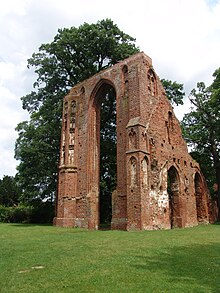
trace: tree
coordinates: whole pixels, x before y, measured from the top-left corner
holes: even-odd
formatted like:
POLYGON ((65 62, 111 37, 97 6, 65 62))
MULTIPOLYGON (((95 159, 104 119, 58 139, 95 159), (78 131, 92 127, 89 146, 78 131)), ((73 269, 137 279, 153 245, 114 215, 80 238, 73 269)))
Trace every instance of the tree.
POLYGON ((197 160, 201 163, 204 174, 209 174, 207 178, 208 178, 209 187, 213 187, 214 179, 218 186, 217 190, 218 208, 218 220, 220 220, 220 156, 220 119, 219 115, 220 105, 220 68, 213 73, 214 80, 210 87, 206 87, 203 82, 197 83, 197 89, 192 90, 189 98, 193 106, 190 113, 184 115, 182 124, 185 138, 192 148, 195 156, 196 154, 197 160))
POLYGON ((181 105, 183 105, 183 99, 185 95, 185 93, 183 90, 183 84, 177 83, 176 81, 172 82, 171 80, 161 79, 161 81, 166 93, 166 95, 168 99, 171 103, 173 105, 175 104, 176 106, 181 105))
POLYGON ((53 198, 55 194, 57 173, 59 156, 59 146, 61 127, 62 100, 69 89, 77 83, 110 66, 140 51, 135 45, 135 39, 124 33, 109 19, 106 19, 93 24, 89 24, 85 23, 77 28, 75 27, 60 29, 54 39, 51 43, 41 45, 38 53, 34 53, 28 61, 28 67, 33 67, 37 75, 37 79, 34 85, 34 91, 22 98, 23 108, 30 113, 30 120, 23 122, 17 125, 18 137, 15 148, 15 158, 21 161, 18 167, 18 181, 23 190, 23 194, 24 200, 30 199, 38 197, 43 198, 53 198))
POLYGON ((16 205, 20 202, 19 201, 21 194, 21 190, 17 184, 15 178, 16 177, 6 175, 2 178, 4 179, 0 179, 0 204, 5 206, 7 207, 16 205))

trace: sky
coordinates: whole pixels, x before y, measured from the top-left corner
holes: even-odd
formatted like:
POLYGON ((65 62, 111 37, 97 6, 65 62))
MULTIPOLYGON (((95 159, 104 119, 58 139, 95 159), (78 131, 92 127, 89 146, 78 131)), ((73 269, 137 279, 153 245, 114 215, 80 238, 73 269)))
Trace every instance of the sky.
POLYGON ((203 81, 208 86, 213 80, 212 75, 216 69, 220 67, 220 0, 116 0, 107 1, 96 0, 0 0, 0 180, 4 175, 15 176, 18 163, 14 158, 14 148, 17 135, 15 129, 18 123, 28 119, 28 113, 23 110, 20 98, 31 92, 36 76, 32 69, 27 69, 27 60, 32 54, 37 52, 41 44, 52 42, 59 28, 77 27, 85 22, 90 23, 95 23, 100 20, 108 18, 112 19, 124 33, 136 38, 136 45, 143 51, 152 58, 154 68, 159 77, 183 83, 186 94, 184 106, 175 107, 175 114, 180 120, 190 107, 187 97, 192 89, 196 87, 197 82, 203 81))

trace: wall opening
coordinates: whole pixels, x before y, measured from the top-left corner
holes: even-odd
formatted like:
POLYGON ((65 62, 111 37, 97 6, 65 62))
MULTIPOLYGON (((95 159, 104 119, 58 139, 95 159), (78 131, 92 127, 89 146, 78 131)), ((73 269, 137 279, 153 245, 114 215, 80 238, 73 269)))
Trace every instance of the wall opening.
POLYGON ((204 192, 204 188, 201 176, 200 175, 198 172, 196 172, 194 180, 195 188, 196 203, 197 215, 197 219, 199 223, 204 222, 204 220, 207 220, 206 208, 206 198, 204 192))
POLYGON ((100 87, 97 93, 96 98, 97 111, 100 113, 97 116, 97 134, 99 137, 99 180, 99 228, 111 228, 112 210, 112 192, 116 189, 117 177, 117 161, 116 157, 117 149, 116 121, 116 94, 115 90, 113 86, 107 83, 103 83, 100 87))
POLYGON ((148 78, 148 91, 150 95, 155 96, 156 94, 156 80, 155 75, 152 69, 149 69, 147 76, 148 78))
POLYGON ((179 175, 175 167, 173 166, 168 170, 168 174, 167 178, 168 178, 167 188, 169 199, 169 208, 170 224, 171 228, 182 227, 181 222, 180 203, 180 196, 179 179, 179 175))

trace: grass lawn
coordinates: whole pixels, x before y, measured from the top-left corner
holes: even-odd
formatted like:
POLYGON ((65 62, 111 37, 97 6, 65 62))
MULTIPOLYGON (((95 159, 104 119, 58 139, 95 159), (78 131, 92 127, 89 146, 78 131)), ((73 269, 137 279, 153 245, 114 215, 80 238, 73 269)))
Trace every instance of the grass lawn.
POLYGON ((55 293, 70 292, 119 292, 133 292, 159 292, 178 293, 205 292, 220 293, 220 225, 207 225, 184 229, 134 232, 114 231, 90 231, 79 229, 62 228, 40 225, 0 224, 0 293, 26 292, 31 293, 38 292, 42 293, 47 292, 55 293))

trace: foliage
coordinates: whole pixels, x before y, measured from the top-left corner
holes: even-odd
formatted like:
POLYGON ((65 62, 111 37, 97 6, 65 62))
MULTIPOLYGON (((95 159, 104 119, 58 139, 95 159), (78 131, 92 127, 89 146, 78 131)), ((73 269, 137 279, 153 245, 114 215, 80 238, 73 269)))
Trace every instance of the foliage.
POLYGON ((20 162, 18 169, 18 181, 22 188, 24 200, 37 197, 46 198, 53 198, 55 195, 59 153, 59 145, 61 129, 61 114, 62 100, 65 95, 72 86, 81 81, 127 57, 139 51, 135 44, 135 39, 124 33, 110 20, 110 19, 106 19, 93 24, 89 24, 85 23, 78 28, 74 27, 62 29, 59 29, 57 34, 51 43, 41 45, 38 53, 34 53, 28 61, 28 67, 33 67, 38 78, 34 84, 34 91, 22 98, 23 108, 30 113, 30 120, 23 122, 17 125, 18 136, 15 149, 15 156, 20 162))
POLYGON ((168 293, 173 292, 177 293, 188 292, 220 292, 220 280, 219 276, 220 266, 219 260, 220 250, 220 225, 204 225, 192 228, 154 231, 143 231, 130 233, 122 231, 89 231, 78 229, 53 227, 49 226, 14 224, 0 224, 1 246, 0 279, 0 289, 1 293, 50 292, 112 292, 141 292, 161 292, 168 293))
POLYGON ((34 209, 30 206, 27 206, 20 204, 19 205, 11 207, 7 207, 2 205, 0 207, 0 222, 11 223, 27 223, 31 222, 31 217, 33 210, 34 209))
POLYGON ((7 219, 9 219, 9 214, 10 210, 9 207, 3 206, 5 205, 0 205, 0 222, 5 222, 3 223, 11 222, 7 219))
POLYGON ((31 202, 31 205, 20 204, 12 206, 10 206, 0 205, 0 222, 7 223, 51 223, 53 219, 54 215, 54 205, 53 203, 48 201, 44 202, 40 200, 35 200, 31 202))
POLYGON ((0 205, 9 206, 13 206, 17 204, 18 204, 22 192, 17 183, 15 177, 6 175, 2 178, 4 179, 0 179, 0 205))
POLYGON ((31 204, 33 209, 32 208, 32 213, 30 219, 30 223, 52 223, 54 216, 54 203, 50 201, 47 201, 43 202, 40 200, 32 200, 31 204))
POLYGON ((161 81, 166 93, 166 95, 168 99, 171 103, 173 105, 175 104, 176 106, 181 105, 183 105, 183 99, 185 95, 185 93, 183 90, 183 84, 180 84, 175 81, 173 83, 171 80, 161 79, 161 81))
MULTIPOLYGON (((55 114, 54 119, 49 117, 49 116, 53 116, 52 111, 49 111, 48 117, 45 112, 45 119, 41 118, 37 122, 39 115, 38 114, 34 115, 32 114, 29 122, 25 121, 21 123, 17 126, 17 130, 19 136, 16 142, 16 153, 15 151, 16 158, 20 160, 18 168, 17 180, 23 191, 22 199, 25 203, 29 199, 41 197, 41 198, 54 197, 56 188, 57 173, 59 153, 59 141, 61 129, 60 128, 60 119, 56 119, 55 114)), ((61 113, 61 107, 59 106, 61 113)))
POLYGON ((196 150, 192 151, 191 150, 190 154, 195 161, 199 163, 200 167, 205 178, 207 183, 208 188, 210 192, 212 199, 216 199, 216 194, 214 189, 214 185, 216 181, 216 178, 214 169, 213 165, 213 161, 210 155, 210 153, 206 150, 200 151, 198 150, 194 151, 196 150))
MULTIPOLYGON (((190 113, 184 115, 182 124, 183 128, 184 136, 187 141, 192 148, 197 157, 198 162, 200 162, 202 166, 204 174, 208 175, 209 184, 213 184, 213 177, 218 186, 220 186, 220 119, 219 115, 220 105, 220 91, 219 87, 220 83, 220 69, 217 69, 213 75, 215 78, 211 86, 206 88, 205 84, 203 82, 197 83, 197 89, 193 89, 189 98, 193 106, 190 113)), ((220 189, 218 187, 217 196, 219 204, 218 206, 220 210, 220 189)), ((219 210, 218 215, 218 221, 220 218, 220 212, 219 210)))

